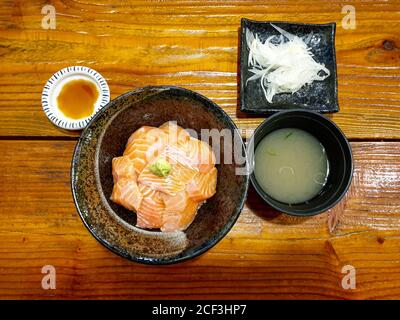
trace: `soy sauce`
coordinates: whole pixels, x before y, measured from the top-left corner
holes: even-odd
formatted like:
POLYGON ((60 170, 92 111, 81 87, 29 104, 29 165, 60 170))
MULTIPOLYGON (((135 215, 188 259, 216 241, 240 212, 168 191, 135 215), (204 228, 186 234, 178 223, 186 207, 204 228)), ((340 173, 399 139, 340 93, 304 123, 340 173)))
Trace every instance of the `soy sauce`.
POLYGON ((62 88, 57 98, 57 104, 60 111, 67 117, 71 119, 77 120, 85 118, 93 114, 96 102, 99 96, 99 92, 97 86, 92 82, 87 80, 81 79, 73 80, 66 83, 62 88))

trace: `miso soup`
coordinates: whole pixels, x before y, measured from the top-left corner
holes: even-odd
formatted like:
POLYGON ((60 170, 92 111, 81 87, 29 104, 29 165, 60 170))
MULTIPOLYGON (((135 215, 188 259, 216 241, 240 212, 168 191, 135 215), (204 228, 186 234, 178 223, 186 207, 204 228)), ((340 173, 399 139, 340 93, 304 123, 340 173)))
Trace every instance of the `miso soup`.
POLYGON ((326 183, 329 172, 329 164, 326 152, 322 144, 311 134, 303 130, 295 128, 284 128, 271 132, 262 139, 256 148, 255 153, 254 173, 257 181, 261 188, 270 196, 278 201, 290 204, 297 204, 306 202, 319 194, 321 190, 326 183))

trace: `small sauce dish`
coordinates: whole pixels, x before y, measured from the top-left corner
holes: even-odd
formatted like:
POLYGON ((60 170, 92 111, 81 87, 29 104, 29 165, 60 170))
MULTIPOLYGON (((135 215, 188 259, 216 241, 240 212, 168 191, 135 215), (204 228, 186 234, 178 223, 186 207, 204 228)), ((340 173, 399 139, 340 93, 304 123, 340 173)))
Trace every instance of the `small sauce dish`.
POLYGON ((105 79, 96 71, 90 68, 82 66, 72 66, 63 69, 53 74, 44 87, 42 94, 42 104, 43 110, 51 122, 62 129, 71 130, 80 130, 84 128, 98 111, 110 101, 110 93, 108 85, 105 79))

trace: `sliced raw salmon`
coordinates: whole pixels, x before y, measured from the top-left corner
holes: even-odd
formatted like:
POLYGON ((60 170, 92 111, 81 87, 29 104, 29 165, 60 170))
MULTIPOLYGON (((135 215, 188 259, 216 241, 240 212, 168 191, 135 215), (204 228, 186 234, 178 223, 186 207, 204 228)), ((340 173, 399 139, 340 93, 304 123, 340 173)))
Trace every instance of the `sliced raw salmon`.
POLYGON ((165 210, 171 212, 181 212, 186 208, 188 197, 187 192, 184 190, 180 192, 173 196, 167 194, 163 194, 162 198, 164 202, 165 206, 165 210))
POLYGON ((141 193, 135 180, 134 179, 120 178, 118 180, 114 185, 113 190, 111 197, 111 200, 121 205, 130 210, 136 211, 140 207, 143 197, 141 193))
POLYGON ((144 139, 140 138, 140 139, 133 140, 131 144, 129 146, 125 151, 123 155, 127 157, 132 160, 136 173, 139 174, 147 164, 147 154, 150 148, 151 144, 152 143, 150 143, 144 139))
POLYGON ((133 163, 131 159, 125 156, 121 156, 123 157, 117 157, 112 159, 112 171, 114 182, 115 183, 121 178, 132 179, 136 181, 137 177, 137 174, 133 163))
POLYGON ((167 134, 163 131, 157 128, 148 127, 147 130, 137 134, 138 138, 132 140, 128 143, 123 155, 129 157, 133 161, 135 170, 139 174, 143 170, 147 163, 153 161, 165 148, 167 144, 167 134))
POLYGON ((215 157, 210 146, 206 143, 191 137, 188 132, 173 122, 167 122, 158 128, 147 126, 142 127, 135 131, 129 138, 123 156, 114 158, 112 164, 114 186, 111 199, 115 202, 130 210, 135 211, 137 215, 137 227, 151 229, 160 229, 165 232, 184 230, 192 223, 201 204, 207 199, 214 195, 216 191, 217 173, 215 166, 215 157), (170 166, 170 171, 160 173, 150 170, 150 166, 161 158, 170 166))
POLYGON ((136 210, 137 216, 137 227, 146 228, 148 229, 161 228, 163 223, 162 220, 163 213, 165 209, 165 205, 160 192, 151 189, 146 186, 140 185, 140 189, 142 193, 143 197, 140 207, 136 210))
POLYGON ((130 143, 136 139, 137 139, 143 136, 143 135, 151 130, 156 128, 157 127, 147 126, 143 126, 141 127, 133 133, 131 135, 128 140, 126 147, 128 147, 130 143))
POLYGON ((171 164, 175 164, 179 163, 193 169, 198 171, 198 170, 193 164, 193 160, 191 159, 183 148, 183 146, 179 146, 175 144, 176 145, 167 145, 165 149, 161 152, 160 156, 161 156, 167 159, 170 163, 171 164))
POLYGON ((165 132, 168 136, 168 144, 170 145, 175 144, 180 145, 185 143, 189 141, 190 137, 189 133, 184 129, 176 124, 176 122, 170 121, 169 121, 160 126, 159 128, 165 132))
POLYGON ((183 146, 183 150, 185 151, 188 158, 191 159, 191 164, 195 167, 197 167, 199 171, 205 173, 210 171, 215 165, 215 156, 211 148, 207 143, 197 139, 191 137, 187 143, 183 146))
POLYGON ((170 195, 176 195, 179 191, 185 190, 187 183, 194 178, 197 173, 197 171, 191 167, 185 165, 178 161, 177 163, 171 163, 171 169, 169 174, 165 177, 160 177, 151 172, 148 166, 144 168, 138 177, 138 182, 151 188, 170 195))
POLYGON ((165 206, 165 210, 163 216, 163 224, 161 230, 165 232, 169 232, 181 230, 185 230, 193 221, 196 215, 199 206, 199 202, 193 201, 188 195, 186 191, 182 191, 174 196, 165 195, 164 198, 165 206))
POLYGON ((190 198, 196 201, 203 201, 211 197, 216 193, 217 175, 217 170, 214 166, 209 172, 205 173, 200 172, 195 176, 193 180, 188 183, 186 190, 190 198))

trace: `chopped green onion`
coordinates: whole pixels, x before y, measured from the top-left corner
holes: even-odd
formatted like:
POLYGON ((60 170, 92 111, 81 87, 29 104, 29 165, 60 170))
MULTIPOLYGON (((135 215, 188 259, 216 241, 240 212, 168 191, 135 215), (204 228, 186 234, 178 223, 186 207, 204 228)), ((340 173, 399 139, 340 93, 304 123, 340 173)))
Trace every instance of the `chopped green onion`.
POLYGON ((285 139, 289 138, 293 133, 294 132, 288 132, 290 133, 286 134, 285 139))

